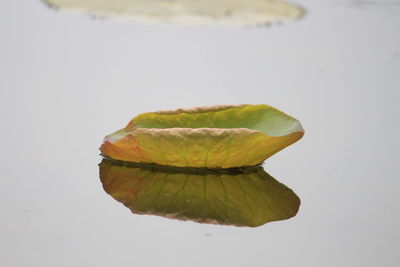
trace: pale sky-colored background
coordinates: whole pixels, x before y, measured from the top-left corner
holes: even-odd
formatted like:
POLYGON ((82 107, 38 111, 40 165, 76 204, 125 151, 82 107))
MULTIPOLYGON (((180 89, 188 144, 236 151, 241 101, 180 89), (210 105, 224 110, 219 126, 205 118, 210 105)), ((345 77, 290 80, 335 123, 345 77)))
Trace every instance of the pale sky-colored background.
POLYGON ((1 181, 0 194, 0 265, 5 267, 50 266, 219 266, 239 267, 250 266, 399 266, 400 221, 398 211, 400 178, 399 152, 400 26, 400 5, 398 1, 297 0, 308 12, 303 19, 268 28, 256 28, 217 26, 149 25, 120 20, 95 20, 85 15, 52 10, 39 1, 17 0, 1 0, 0 5, 0 111, 2 151, 0 158, 1 181), (290 220, 272 223, 256 228, 242 228, 207 225, 165 219, 160 217, 135 215, 103 191, 98 175, 99 147, 104 136, 124 126, 135 115, 147 111, 204 105, 240 103, 265 103, 278 108, 299 119, 307 132, 302 140, 271 158, 264 165, 267 172, 296 192, 303 201, 298 215, 290 220))

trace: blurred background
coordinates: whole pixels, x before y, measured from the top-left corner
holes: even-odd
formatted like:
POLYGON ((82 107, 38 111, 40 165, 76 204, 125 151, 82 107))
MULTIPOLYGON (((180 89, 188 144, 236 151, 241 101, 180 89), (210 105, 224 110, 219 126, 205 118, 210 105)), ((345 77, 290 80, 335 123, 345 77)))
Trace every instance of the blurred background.
POLYGON ((300 18, 262 25, 144 23, 118 18, 103 18, 84 13, 52 8, 38 0, 1 0, 0 8, 0 111, 2 150, 0 158, 1 181, 0 196, 1 219, 0 266, 8 266, 211 266, 399 266, 398 243, 400 239, 398 207, 399 201, 399 114, 398 109, 400 82, 400 1, 297 0, 295 4, 301 6, 306 13, 300 18), (265 170, 279 181, 294 190, 302 201, 298 215, 287 221, 274 222, 255 228, 199 224, 143 215, 133 215, 128 209, 104 192, 99 177, 99 148, 105 135, 123 127, 137 114, 150 111, 219 104, 270 104, 302 121, 306 133, 302 140, 267 160, 264 165, 265 170))

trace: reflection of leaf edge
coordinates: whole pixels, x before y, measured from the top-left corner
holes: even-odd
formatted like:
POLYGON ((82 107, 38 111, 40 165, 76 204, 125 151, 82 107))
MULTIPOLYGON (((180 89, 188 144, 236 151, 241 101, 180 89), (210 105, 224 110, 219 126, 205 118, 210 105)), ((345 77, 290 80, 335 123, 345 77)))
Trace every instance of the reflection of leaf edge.
POLYGON ((105 164, 128 167, 129 168, 137 168, 150 171, 161 172, 177 173, 194 174, 223 174, 236 175, 253 172, 257 171, 258 169, 262 169, 261 165, 252 166, 248 166, 228 168, 216 168, 194 167, 181 167, 165 165, 162 165, 154 163, 146 163, 130 162, 118 160, 110 158, 103 156, 103 160, 99 165, 103 163, 105 164))

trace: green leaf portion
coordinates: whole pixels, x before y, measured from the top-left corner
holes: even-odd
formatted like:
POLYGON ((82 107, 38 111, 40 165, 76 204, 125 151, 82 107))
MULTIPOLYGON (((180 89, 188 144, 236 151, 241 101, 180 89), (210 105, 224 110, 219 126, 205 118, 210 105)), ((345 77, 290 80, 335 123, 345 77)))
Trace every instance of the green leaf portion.
POLYGON ((188 109, 179 109, 175 111, 153 112, 141 114, 133 119, 125 129, 132 130, 136 128, 156 128, 160 129, 171 128, 217 128, 224 129, 245 128, 258 131, 270 136, 283 136, 298 131, 303 131, 299 121, 276 109, 267 105, 239 105, 235 106, 222 106, 188 109))
POLYGON ((101 151, 104 156, 122 161, 155 163, 165 165, 184 167, 229 168, 244 166, 252 166, 260 164, 266 159, 287 146, 297 141, 303 136, 304 132, 299 121, 267 105, 241 105, 237 106, 219 106, 146 113, 137 116, 124 128, 106 137, 101 147, 101 151))
POLYGON ((100 177, 104 190, 115 199, 122 203, 134 213, 141 214, 156 215, 174 219, 196 221, 194 222, 256 227, 272 221, 289 219, 297 214, 300 204, 300 199, 293 191, 277 181, 264 171, 262 167, 255 167, 220 170, 166 167, 154 165, 128 164, 104 159, 100 165, 100 177))

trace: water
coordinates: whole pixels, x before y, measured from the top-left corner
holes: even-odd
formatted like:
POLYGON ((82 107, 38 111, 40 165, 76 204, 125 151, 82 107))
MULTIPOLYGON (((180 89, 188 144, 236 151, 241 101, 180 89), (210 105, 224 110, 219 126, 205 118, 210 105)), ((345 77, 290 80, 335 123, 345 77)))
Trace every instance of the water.
POLYGON ((398 105, 400 77, 400 12, 396 5, 365 5, 361 8, 341 1, 296 1, 308 11, 302 20, 289 22, 267 28, 249 27, 164 25, 136 24, 130 21, 93 19, 85 15, 51 10, 41 2, 16 0, 0 2, 0 59, 0 113, 2 128, 0 136, 2 141, 0 205, 3 215, 1 221, 0 266, 276 266, 398 266, 400 261, 397 251, 400 234, 398 229, 399 177, 398 153, 399 147, 398 105), (132 213, 104 191, 99 176, 99 147, 104 135, 122 127, 135 115, 149 111, 206 105, 240 103, 265 103, 276 107, 300 119, 306 132, 304 138, 267 160, 264 167, 269 174, 293 190, 301 198, 301 206, 296 216, 288 220, 269 223, 255 228, 201 224, 132 213))

